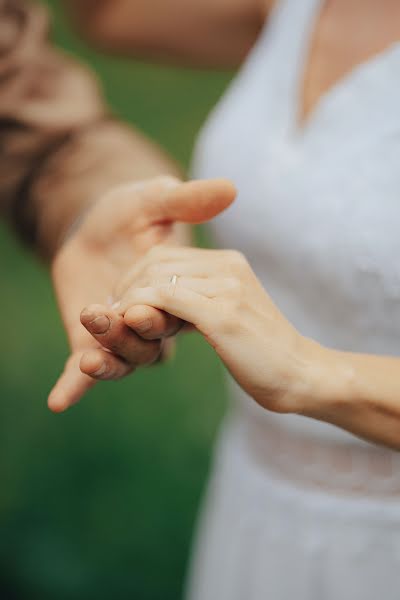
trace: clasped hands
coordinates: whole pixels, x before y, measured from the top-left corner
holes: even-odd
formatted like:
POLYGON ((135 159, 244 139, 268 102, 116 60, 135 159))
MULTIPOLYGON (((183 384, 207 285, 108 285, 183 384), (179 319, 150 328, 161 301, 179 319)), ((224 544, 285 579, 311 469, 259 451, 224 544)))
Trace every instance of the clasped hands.
POLYGON ((120 378, 142 365, 147 365, 157 361, 167 341, 179 331, 183 323, 191 324, 211 345, 242 388, 265 408, 280 412, 300 412, 302 399, 307 396, 314 367, 315 343, 301 336, 274 305, 243 255, 233 250, 206 250, 182 246, 181 224, 206 222, 230 206, 235 196, 235 188, 226 180, 195 181, 183 183, 169 176, 147 181, 125 185, 109 193, 90 209, 75 232, 63 245, 54 260, 52 271, 55 288, 71 348, 71 354, 63 372, 49 396, 49 408, 59 413, 78 401, 87 390, 99 380, 120 378), (100 304, 92 305, 93 299, 99 299, 100 304))

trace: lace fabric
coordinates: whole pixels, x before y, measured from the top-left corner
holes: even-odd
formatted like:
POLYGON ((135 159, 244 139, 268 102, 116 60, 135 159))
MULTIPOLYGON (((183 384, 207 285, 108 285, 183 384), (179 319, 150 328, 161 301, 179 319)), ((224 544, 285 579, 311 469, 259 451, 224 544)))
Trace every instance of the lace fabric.
POLYGON ((247 448, 254 461, 271 475, 279 479, 287 480, 300 487, 314 488, 337 494, 354 494, 366 497, 400 497, 400 454, 372 444, 343 443, 334 439, 323 439, 316 437, 307 436, 300 432, 289 431, 275 421, 270 423, 268 419, 261 420, 254 417, 242 418, 239 424, 247 448))

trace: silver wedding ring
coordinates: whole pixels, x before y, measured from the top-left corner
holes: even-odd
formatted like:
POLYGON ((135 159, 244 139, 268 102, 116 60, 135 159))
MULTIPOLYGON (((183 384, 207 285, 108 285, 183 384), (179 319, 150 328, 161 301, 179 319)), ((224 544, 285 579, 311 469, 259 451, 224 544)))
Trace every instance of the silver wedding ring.
POLYGON ((172 293, 174 294, 178 279, 178 276, 175 274, 171 276, 170 281, 170 285, 172 288, 172 293))

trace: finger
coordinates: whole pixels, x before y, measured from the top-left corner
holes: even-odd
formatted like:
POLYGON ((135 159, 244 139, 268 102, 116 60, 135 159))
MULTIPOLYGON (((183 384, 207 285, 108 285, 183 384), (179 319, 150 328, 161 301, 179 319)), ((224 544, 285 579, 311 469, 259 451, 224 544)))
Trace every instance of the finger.
POLYGON ((114 297, 120 299, 127 290, 134 284, 138 287, 146 287, 150 274, 153 280, 157 278, 160 283, 173 273, 180 277, 185 276, 201 278, 226 271, 226 267, 224 256, 214 250, 191 248, 158 246, 154 248, 143 258, 136 263, 121 279, 114 293, 114 297))
POLYGON ((95 380, 80 371, 79 365, 82 353, 78 352, 70 356, 65 365, 64 370, 51 391, 48 398, 48 406, 50 410, 57 413, 64 411, 79 401, 81 398, 96 382, 95 380))
POLYGON ((144 209, 150 218, 152 222, 169 222, 176 221, 194 224, 208 221, 230 206, 237 193, 233 184, 228 179, 211 179, 205 180, 189 181, 180 185, 167 187, 162 194, 152 195, 150 202, 147 196, 152 193, 149 187, 143 195, 142 200, 144 209))
MULTIPOLYGON (((184 288, 211 299, 236 290, 239 284, 236 278, 203 278, 177 277, 175 285, 171 281, 171 276, 170 275, 163 281, 154 282, 150 280, 145 281, 143 287, 162 288, 166 288, 170 286, 172 295, 176 294, 176 289, 184 288)), ((124 317, 125 321, 130 320, 132 314, 135 316, 137 312, 141 313, 142 309, 150 311, 152 307, 140 307, 134 304, 134 300, 137 296, 135 290, 140 289, 133 285, 124 295, 119 305, 118 310, 124 317)), ((163 326, 168 316, 160 311, 158 311, 160 326, 163 326), (162 319, 160 315, 165 315, 162 319)))
POLYGON ((175 221, 194 224, 208 221, 230 206, 236 195, 236 190, 230 181, 222 179, 192 181, 184 183, 173 177, 165 176, 146 181, 124 184, 114 189, 104 197, 100 208, 102 212, 102 220, 96 220, 96 230, 93 232, 93 225, 90 220, 86 220, 82 225, 89 236, 95 233, 97 240, 102 239, 106 240, 109 234, 108 218, 116 219, 115 206, 119 206, 117 216, 119 223, 126 225, 135 216, 138 228, 143 229, 155 224, 168 224, 175 221))
POLYGON ((115 187, 103 196, 99 203, 95 205, 98 215, 96 220, 84 219, 80 229, 85 232, 88 239, 93 235, 97 241, 101 240, 105 242, 109 239, 110 227, 110 221, 114 223, 115 231, 122 225, 125 229, 127 223, 131 223, 134 218, 138 230, 147 229, 154 219, 148 213, 148 205, 166 194, 170 190, 183 185, 180 180, 171 176, 164 176, 141 181, 128 182, 115 187))
POLYGON ((133 372, 134 368, 132 365, 119 358, 111 353, 101 349, 91 349, 82 354, 80 362, 80 368, 81 372, 97 380, 117 380, 133 372))
POLYGON ((102 201, 95 208, 100 218, 95 219, 95 227, 92 219, 85 219, 82 224, 80 230, 85 231, 88 239, 94 234, 97 241, 101 240, 108 241, 109 235, 109 219, 116 220, 125 227, 134 218, 138 232, 142 231, 153 225, 167 225, 176 221, 184 223, 203 223, 210 220, 230 206, 236 195, 236 190, 232 183, 225 179, 213 179, 183 183, 173 177, 158 177, 152 180, 124 184, 115 188, 103 197, 102 201))
MULTIPOLYGON (((141 305, 146 304, 165 311, 185 321, 192 323, 202 331, 206 330, 215 321, 216 313, 218 310, 218 306, 216 302, 194 291, 179 285, 174 286, 168 285, 163 286, 142 288, 137 288, 131 291, 129 295, 129 301, 125 307, 126 311, 131 305, 141 305)), ((122 303, 121 307, 122 313, 124 310, 124 304, 122 303)))
POLYGON ((143 339, 154 340, 169 337, 177 334, 181 328, 183 324, 181 320, 174 316, 149 306, 144 306, 134 305, 123 316, 126 325, 140 335, 143 339))
POLYGON ((155 341, 143 340, 126 325, 122 316, 111 309, 111 308, 100 305, 91 305, 82 311, 81 316, 81 322, 96 340, 105 348, 109 349, 116 355, 122 358, 132 366, 142 365, 141 366, 150 364, 157 359, 160 351, 160 343, 155 341))
MULTIPOLYGON (((236 290, 239 284, 237 279, 228 277, 216 278, 179 277, 178 276, 175 286, 180 288, 182 287, 191 290, 196 293, 211 299, 216 298, 228 293, 232 290, 236 290)), ((171 277, 169 280, 163 284, 166 285, 171 282, 171 277)))
POLYGON ((176 341, 173 337, 169 337, 164 339, 162 345, 162 349, 160 357, 160 362, 166 362, 174 358, 176 349, 176 341))

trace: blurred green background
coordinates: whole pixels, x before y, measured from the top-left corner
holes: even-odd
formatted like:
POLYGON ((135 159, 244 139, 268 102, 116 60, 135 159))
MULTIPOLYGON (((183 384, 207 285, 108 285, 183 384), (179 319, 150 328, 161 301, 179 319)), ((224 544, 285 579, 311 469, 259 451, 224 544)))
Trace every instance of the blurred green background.
MULTIPOLYGON (((46 408, 46 396, 68 353, 47 273, 13 238, 3 226, 0 231, 2 344, 0 370, 0 599, 34 600, 101 599, 176 600, 180 598, 194 520, 209 465, 212 440, 225 406, 221 370, 213 353, 199 338, 192 335, 180 340, 174 364, 145 370, 122 382, 97 386, 76 408, 61 416, 52 415, 46 408)), ((103 56, 88 48, 70 30, 57 1, 48 2, 54 13, 54 40, 62 47, 91 64, 102 81, 108 101, 116 113, 156 139, 186 167, 194 138, 205 116, 227 84, 230 74, 162 68, 128 60, 103 56)))

